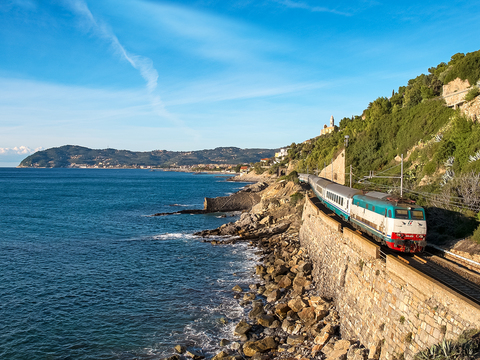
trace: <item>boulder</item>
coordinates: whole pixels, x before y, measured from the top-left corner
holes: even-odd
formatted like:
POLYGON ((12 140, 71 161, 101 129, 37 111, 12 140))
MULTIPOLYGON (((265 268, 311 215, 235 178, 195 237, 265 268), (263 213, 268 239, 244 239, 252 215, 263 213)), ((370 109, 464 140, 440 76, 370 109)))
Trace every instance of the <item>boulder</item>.
POLYGON ((291 334, 294 332, 296 323, 293 321, 288 319, 284 319, 281 326, 282 330, 289 334, 291 334))
POLYGON ((222 350, 213 357, 212 360, 218 360, 223 359, 229 356, 230 355, 226 352, 222 350))
POLYGON ((288 306, 295 312, 297 313, 307 306, 307 305, 304 300, 300 297, 296 297, 288 302, 288 306))
POLYGON ((261 265, 257 265, 255 269, 256 271, 256 275, 263 275, 267 272, 266 271, 265 267, 261 265))
POLYGON ((357 346, 351 346, 347 354, 347 360, 366 360, 368 357, 368 350, 364 348, 360 348, 357 346))
POLYGON ((245 293, 243 299, 244 300, 246 301, 253 300, 255 299, 256 295, 252 293, 245 293))
POLYGON ((281 327, 281 322, 278 320, 274 320, 272 324, 271 324, 269 328, 273 329, 277 329, 277 328, 281 327))
POLYGON ((286 317, 289 310, 290 311, 291 310, 289 306, 287 304, 283 303, 279 304, 275 307, 275 314, 281 319, 287 318, 286 317))
POLYGON ((273 316, 265 314, 262 314, 257 317, 257 322, 264 327, 270 327, 274 321, 275 319, 273 316))
POLYGON ((299 318, 305 323, 310 321, 315 320, 316 316, 315 311, 312 307, 304 307, 298 314, 299 318))
POLYGON ((289 268, 288 268, 284 265, 279 265, 274 267, 274 271, 272 272, 272 276, 277 277, 275 276, 283 275, 287 274, 289 272, 289 268))
POLYGON ((185 356, 191 358, 195 360, 200 360, 205 358, 204 356, 190 351, 186 351, 185 354, 185 356))
POLYGON ((278 283, 278 287, 281 288, 285 288, 283 289, 290 287, 292 285, 292 281, 288 275, 284 275, 278 283))
POLYGON ((327 343, 331 336, 331 334, 324 332, 321 333, 321 334, 315 337, 314 342, 315 344, 320 345, 320 349, 327 343))
POLYGON ((305 336, 301 335, 289 335, 287 339, 287 344, 290 345, 297 345, 303 343, 305 339, 305 336))
POLYGON ((181 345, 176 345, 174 348, 174 349, 177 353, 182 354, 186 352, 186 347, 181 345))
POLYGON ((281 291, 279 290, 273 290, 267 297, 267 302, 272 303, 277 301, 281 296, 281 291))
POLYGON ((231 343, 230 340, 226 339, 221 339, 219 345, 222 347, 224 347, 230 344, 231 343))
POLYGON ((249 318, 253 320, 257 319, 259 316, 265 313, 263 305, 261 301, 254 301, 252 304, 252 309, 249 313, 249 318))
POLYGON ((243 351, 246 356, 251 357, 258 353, 262 353, 276 348, 277 344, 274 338, 270 336, 257 341, 247 341, 243 346, 243 351))
POLYGON ((244 335, 250 330, 252 326, 245 321, 243 320, 241 320, 237 325, 234 330, 234 335, 239 336, 244 335))
POLYGON ((237 351, 241 348, 241 344, 237 342, 232 342, 230 346, 230 350, 231 349, 235 351, 237 351))
POLYGON ((239 285, 235 285, 232 289, 233 291, 238 292, 243 292, 243 290, 239 285))
POLYGON ((162 359, 165 360, 180 360, 180 356, 176 354, 174 355, 173 355, 169 357, 162 359))

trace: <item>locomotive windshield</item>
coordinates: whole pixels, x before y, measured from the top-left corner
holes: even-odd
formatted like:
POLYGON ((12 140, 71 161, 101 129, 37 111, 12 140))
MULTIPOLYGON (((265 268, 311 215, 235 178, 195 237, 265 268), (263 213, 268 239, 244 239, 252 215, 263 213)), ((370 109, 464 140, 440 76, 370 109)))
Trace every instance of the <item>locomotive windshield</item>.
POLYGON ((411 213, 411 218, 415 220, 422 220, 424 219, 424 215, 422 211, 416 210, 412 210, 411 213))
POLYGON ((402 209, 395 209, 395 218, 400 219, 407 219, 409 218, 408 214, 408 210, 402 209))

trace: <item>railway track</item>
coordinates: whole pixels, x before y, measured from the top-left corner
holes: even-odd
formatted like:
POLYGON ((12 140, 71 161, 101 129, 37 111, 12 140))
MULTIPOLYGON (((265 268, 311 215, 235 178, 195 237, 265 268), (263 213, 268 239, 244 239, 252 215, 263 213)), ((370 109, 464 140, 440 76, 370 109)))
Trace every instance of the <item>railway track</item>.
POLYGON ((474 302, 480 305, 480 286, 472 282, 453 271, 446 268, 434 262, 429 260, 428 256, 422 255, 402 255, 394 254, 403 261, 407 261, 410 266, 418 270, 441 283, 474 302))
MULTIPOLYGON (((480 280, 474 282, 469 280, 455 272, 435 262, 431 261, 432 254, 423 255, 399 254, 391 250, 385 246, 381 246, 381 255, 384 259, 387 254, 399 258, 417 270, 434 279, 477 304, 480 305, 480 280)), ((312 200, 319 209, 328 214, 333 213, 327 208, 317 199, 313 198, 312 200)), ((341 223, 342 227, 353 229, 352 225, 345 221, 335 214, 333 218, 341 223)), ((450 262, 450 269, 459 265, 445 259, 441 261, 450 262)), ((377 242, 368 235, 364 233, 361 235, 375 243, 377 242)))

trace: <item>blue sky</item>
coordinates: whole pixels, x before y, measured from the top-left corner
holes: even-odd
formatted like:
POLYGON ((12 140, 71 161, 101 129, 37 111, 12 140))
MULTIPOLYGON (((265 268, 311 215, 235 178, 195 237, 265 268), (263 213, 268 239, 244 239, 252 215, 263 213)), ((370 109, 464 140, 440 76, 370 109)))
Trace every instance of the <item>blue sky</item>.
POLYGON ((332 114, 337 121, 346 116, 361 114, 370 102, 381 96, 390 96, 393 90, 458 52, 470 52, 480 49, 480 3, 473 1, 388 1, 240 0, 193 0, 187 1, 131 0, 0 0, 0 166, 14 166, 27 155, 37 149, 73 144, 96 148, 108 147, 141 151, 157 149, 178 150, 197 150, 222 146, 276 148, 317 136, 332 114))

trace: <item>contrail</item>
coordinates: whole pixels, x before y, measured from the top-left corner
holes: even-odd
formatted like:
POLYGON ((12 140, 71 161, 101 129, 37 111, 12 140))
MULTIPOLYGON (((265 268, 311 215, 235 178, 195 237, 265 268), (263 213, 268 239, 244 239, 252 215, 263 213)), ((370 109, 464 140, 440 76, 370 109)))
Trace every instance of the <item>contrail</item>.
POLYGON ((97 35, 110 43, 115 51, 119 53, 121 57, 130 63, 132 67, 139 71, 141 75, 146 82, 146 87, 148 91, 151 105, 157 116, 167 119, 180 128, 185 134, 190 135, 196 142, 200 137, 197 131, 185 125, 185 123, 176 116, 168 112, 160 96, 153 94, 157 87, 158 73, 154 67, 151 59, 146 57, 130 53, 125 48, 120 42, 112 30, 104 23, 97 20, 92 14, 84 0, 66 0, 68 5, 76 13, 85 19, 89 27, 93 29, 97 35))
POLYGON ((157 86, 158 74, 157 70, 153 67, 153 62, 149 58, 129 53, 120 42, 114 33, 104 24, 97 21, 89 9, 86 3, 82 0, 74 0, 69 3, 75 12, 84 17, 90 26, 94 29, 98 36, 110 42, 114 49, 126 60, 131 64, 133 68, 137 69, 146 82, 148 91, 151 93, 155 90, 157 86))

